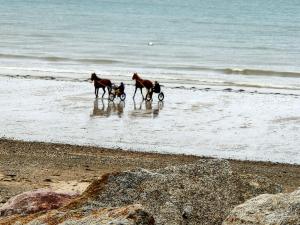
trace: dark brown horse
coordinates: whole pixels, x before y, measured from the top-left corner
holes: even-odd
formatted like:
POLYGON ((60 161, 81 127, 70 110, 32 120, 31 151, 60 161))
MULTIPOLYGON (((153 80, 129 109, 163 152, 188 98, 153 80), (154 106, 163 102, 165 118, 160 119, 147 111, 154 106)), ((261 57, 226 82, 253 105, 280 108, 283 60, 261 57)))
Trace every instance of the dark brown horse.
POLYGON ((96 98, 98 98, 99 87, 100 88, 104 89, 103 90, 103 92, 102 99, 105 94, 107 92, 105 91, 105 87, 107 87, 108 92, 108 96, 110 93, 112 88, 112 84, 110 80, 108 79, 102 79, 97 76, 96 73, 92 73, 91 76, 91 80, 94 81, 95 93, 96 98))
POLYGON ((144 80, 140 77, 139 76, 137 73, 134 73, 132 79, 136 81, 135 86, 135 90, 133 98, 135 98, 135 95, 138 88, 140 89, 143 99, 145 99, 143 94, 142 89, 145 87, 147 90, 147 95, 151 89, 152 91, 153 85, 152 81, 148 80, 144 80))

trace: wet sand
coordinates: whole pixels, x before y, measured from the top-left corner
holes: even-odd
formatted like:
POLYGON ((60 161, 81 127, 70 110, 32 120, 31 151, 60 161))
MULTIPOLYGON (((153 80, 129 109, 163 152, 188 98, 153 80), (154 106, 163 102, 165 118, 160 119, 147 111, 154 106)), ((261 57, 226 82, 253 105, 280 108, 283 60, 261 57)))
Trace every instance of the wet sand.
MULTIPOLYGON (((132 169, 139 167, 151 169, 175 165, 191 163, 202 158, 198 156, 149 153, 127 151, 103 148, 73 145, 33 142, 27 142, 14 140, 0 139, 0 204, 3 204, 10 197, 25 191, 42 188, 50 188, 63 191, 66 190, 81 193, 90 182, 104 174, 115 171, 122 171, 132 169)), ((300 166, 296 165, 262 162, 245 161, 229 160, 234 172, 242 175, 250 174, 267 177, 282 186, 286 192, 292 191, 300 186, 300 166)))
POLYGON ((13 138, 20 140, 67 143, 81 145, 90 145, 108 148, 117 148, 140 151, 151 151, 163 153, 191 154, 201 156, 259 161, 268 161, 300 164, 300 154, 299 150, 300 142, 300 99, 298 95, 288 94, 289 90, 282 90, 254 89, 240 90, 241 86, 228 88, 203 86, 202 90, 195 88, 190 89, 163 87, 166 100, 162 103, 158 102, 156 94, 153 102, 147 103, 141 100, 139 91, 134 102, 132 98, 134 86, 126 85, 127 100, 123 103, 117 100, 113 103, 105 99, 95 99, 93 91, 93 83, 85 82, 0 77, 1 86, 0 95, 0 105, 6 107, 0 107, 0 137, 13 138))

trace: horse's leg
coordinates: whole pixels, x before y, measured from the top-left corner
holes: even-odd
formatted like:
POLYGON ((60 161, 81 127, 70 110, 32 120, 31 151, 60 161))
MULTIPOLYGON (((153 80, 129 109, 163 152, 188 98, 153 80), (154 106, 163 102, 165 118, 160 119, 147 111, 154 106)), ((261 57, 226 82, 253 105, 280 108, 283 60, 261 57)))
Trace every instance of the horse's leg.
POLYGON ((136 92, 137 91, 137 87, 135 87, 135 91, 133 97, 134 100, 136 92))
POLYGON ((112 88, 109 86, 107 86, 108 94, 108 96, 110 96, 112 88))
POLYGON ((102 98, 103 98, 106 92, 105 89, 105 87, 101 88, 103 89, 103 93, 102 98))
POLYGON ((143 101, 145 99, 142 91, 142 88, 140 88, 141 94, 143 98, 143 101))
POLYGON ((147 95, 149 95, 150 96, 150 100, 154 99, 153 98, 153 90, 149 89, 147 89, 147 95))
POLYGON ((95 88, 95 95, 97 99, 98 97, 98 88, 95 88))
MULTIPOLYGON (((148 95, 149 97, 149 89, 145 89, 147 90, 146 97, 147 98, 148 95)), ((148 99, 146 99, 146 100, 147 100, 148 99)))

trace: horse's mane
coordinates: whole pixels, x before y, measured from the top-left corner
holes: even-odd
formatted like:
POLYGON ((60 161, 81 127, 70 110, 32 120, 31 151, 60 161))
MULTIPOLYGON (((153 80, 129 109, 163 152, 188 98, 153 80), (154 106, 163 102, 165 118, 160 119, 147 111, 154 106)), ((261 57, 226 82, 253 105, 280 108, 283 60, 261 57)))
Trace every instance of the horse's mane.
POLYGON ((133 77, 135 77, 135 79, 139 80, 143 80, 136 72, 135 74, 134 72, 133 77))
POLYGON ((102 79, 95 74, 97 73, 92 73, 92 76, 95 77, 95 80, 100 80, 102 79))

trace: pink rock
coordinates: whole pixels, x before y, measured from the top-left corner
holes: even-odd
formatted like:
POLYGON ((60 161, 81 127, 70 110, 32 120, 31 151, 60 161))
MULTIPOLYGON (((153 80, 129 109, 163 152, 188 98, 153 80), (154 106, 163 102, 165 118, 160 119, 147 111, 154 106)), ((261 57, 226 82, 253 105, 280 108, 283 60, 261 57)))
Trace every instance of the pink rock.
POLYGON ((70 202, 76 195, 72 194, 64 193, 57 193, 49 190, 45 190, 41 189, 42 190, 37 190, 33 191, 25 192, 10 199, 0 208, 0 216, 7 216, 17 214, 22 214, 24 215, 41 211, 45 211, 58 208, 70 202))

